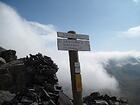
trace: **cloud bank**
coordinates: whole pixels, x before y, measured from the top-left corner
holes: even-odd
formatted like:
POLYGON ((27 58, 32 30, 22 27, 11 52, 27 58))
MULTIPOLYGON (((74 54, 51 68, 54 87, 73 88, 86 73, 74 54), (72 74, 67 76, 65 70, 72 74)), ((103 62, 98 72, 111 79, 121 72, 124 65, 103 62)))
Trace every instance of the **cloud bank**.
MULTIPOLYGON (((0 45, 4 47, 4 48, 13 49, 17 50, 17 53, 19 57, 22 57, 26 55, 26 54, 33 53, 41 52, 44 53, 46 52, 46 43, 47 45, 46 40, 43 36, 38 35, 38 33, 34 32, 33 29, 34 29, 33 25, 34 24, 34 26, 38 26, 42 28, 43 28, 39 23, 35 23, 29 22, 25 20, 26 19, 20 17, 15 10, 5 4, 1 2, 0 3, 0 45)), ((46 33, 47 34, 47 33, 51 33, 51 35, 56 34, 55 33, 56 31, 54 30, 52 26, 48 25, 49 26, 45 25, 44 26, 46 33)), ((51 40, 51 36, 48 35, 46 38, 49 40, 51 40)))
MULTIPOLYGON (((59 72, 57 73, 59 80, 60 84, 63 86, 64 90, 69 91, 71 86, 70 85, 70 73, 69 66, 68 53, 63 51, 58 51, 56 47, 56 28, 52 25, 44 25, 37 22, 34 22, 28 21, 21 17, 19 15, 16 11, 9 6, 1 2, 0 3, 0 46, 1 46, 8 49, 15 49, 17 52, 18 57, 22 57, 27 55, 30 53, 34 54, 40 52, 51 57, 56 63, 59 67, 59 72)), ((80 57, 82 77, 84 89, 84 93, 88 94, 88 93, 92 91, 96 91, 109 90, 115 92, 119 92, 119 85, 116 79, 112 76, 107 73, 103 66, 103 64, 107 64, 109 59, 114 59, 119 62, 123 60, 127 61, 127 59, 131 56, 138 58, 140 54, 139 52, 123 52, 125 53, 119 52, 89 52, 80 52, 79 55, 80 57)))

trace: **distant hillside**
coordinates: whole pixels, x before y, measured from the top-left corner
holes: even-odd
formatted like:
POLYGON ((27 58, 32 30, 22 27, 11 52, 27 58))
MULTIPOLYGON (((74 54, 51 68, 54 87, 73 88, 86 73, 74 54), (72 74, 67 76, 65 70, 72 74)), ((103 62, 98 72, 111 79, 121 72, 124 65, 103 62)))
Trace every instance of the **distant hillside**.
POLYGON ((0 52, 6 50, 4 48, 0 47, 0 52))
POLYGON ((132 105, 140 105, 140 99, 139 101, 140 97, 140 64, 139 59, 132 58, 128 58, 130 59, 126 62, 122 62, 121 64, 113 60, 109 60, 108 64, 106 65, 104 65, 104 67, 107 71, 107 72, 115 77, 119 83, 119 86, 121 90, 121 95, 122 95, 128 99, 131 104, 132 102, 132 105))

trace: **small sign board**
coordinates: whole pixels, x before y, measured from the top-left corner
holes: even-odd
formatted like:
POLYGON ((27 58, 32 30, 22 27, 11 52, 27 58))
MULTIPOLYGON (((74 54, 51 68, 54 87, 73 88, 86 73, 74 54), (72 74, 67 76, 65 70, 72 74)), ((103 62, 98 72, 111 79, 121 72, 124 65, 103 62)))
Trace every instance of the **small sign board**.
POLYGON ((63 38, 67 38, 80 39, 89 40, 89 36, 88 35, 76 34, 69 33, 61 32, 57 32, 57 36, 63 38))
POLYGON ((75 73, 80 73, 81 72, 80 69, 80 63, 79 62, 75 62, 75 73))
POLYGON ((81 41, 82 40, 77 40, 63 39, 57 39, 58 50, 68 50, 81 51, 90 51, 90 46, 89 41, 85 40, 81 41))

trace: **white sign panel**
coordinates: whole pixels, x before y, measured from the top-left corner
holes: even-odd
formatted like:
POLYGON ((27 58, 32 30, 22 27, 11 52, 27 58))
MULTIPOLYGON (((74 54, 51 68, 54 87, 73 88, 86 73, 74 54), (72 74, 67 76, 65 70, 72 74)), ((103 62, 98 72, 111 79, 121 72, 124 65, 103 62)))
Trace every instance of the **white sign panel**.
POLYGON ((84 41, 78 40, 62 39, 57 39, 58 50, 69 50, 82 51, 90 51, 90 46, 89 41, 85 40, 84 41))
POLYGON ((80 63, 79 62, 75 62, 75 73, 80 73, 80 63))
POLYGON ((89 40, 89 36, 87 35, 78 34, 74 34, 62 32, 57 32, 57 36, 60 37, 65 38, 69 38, 80 39, 89 40))

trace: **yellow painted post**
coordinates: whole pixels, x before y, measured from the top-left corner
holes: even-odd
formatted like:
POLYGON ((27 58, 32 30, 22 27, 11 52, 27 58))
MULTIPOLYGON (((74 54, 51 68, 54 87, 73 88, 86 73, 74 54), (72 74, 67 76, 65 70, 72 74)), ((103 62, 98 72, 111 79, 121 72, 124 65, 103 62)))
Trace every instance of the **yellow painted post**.
MULTIPOLYGON (((75 71, 76 69, 75 69, 76 67, 75 64, 78 63, 79 63, 78 54, 78 51, 70 50, 69 51, 69 56, 70 64, 71 78, 72 89, 73 97, 73 104, 76 105, 82 105, 83 101, 82 103, 82 85, 81 74, 80 73, 75 71)), ((76 34, 76 32, 72 31, 67 32, 69 33, 76 34)), ((75 40, 76 40, 76 38, 74 39, 75 38, 70 38, 68 39, 75 40)), ((80 71, 80 65, 81 64, 77 65, 79 66, 79 68, 76 68, 78 69, 79 69, 79 71, 80 71)))

